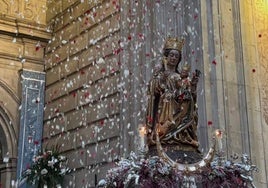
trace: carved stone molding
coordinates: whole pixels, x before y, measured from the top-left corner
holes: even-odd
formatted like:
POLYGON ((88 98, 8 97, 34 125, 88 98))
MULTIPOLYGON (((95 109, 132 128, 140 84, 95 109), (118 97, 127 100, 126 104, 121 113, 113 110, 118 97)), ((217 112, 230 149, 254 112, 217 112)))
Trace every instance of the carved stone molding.
POLYGON ((7 90, 7 92, 14 100, 17 104, 20 104, 20 98, 16 95, 15 91, 12 91, 14 90, 7 85, 9 84, 7 84, 2 80, 0 78, 0 87, 2 87, 6 92, 7 90))
POLYGON ((20 19, 18 19, 14 17, 8 16, 3 16, 0 12, 0 33, 4 32, 4 34, 6 34, 14 36, 19 37, 23 35, 24 37, 31 38, 36 40, 45 41, 51 38, 51 34, 46 25, 42 24, 34 23, 32 23, 26 20, 20 19))
POLYGON ((33 22, 41 24, 45 24, 46 22, 46 0, 27 0, 23 1, 15 0, 3 0, 1 1, 0 2, 0 11, 2 16, 10 16, 15 18, 20 19, 28 20, 29 22, 33 22))

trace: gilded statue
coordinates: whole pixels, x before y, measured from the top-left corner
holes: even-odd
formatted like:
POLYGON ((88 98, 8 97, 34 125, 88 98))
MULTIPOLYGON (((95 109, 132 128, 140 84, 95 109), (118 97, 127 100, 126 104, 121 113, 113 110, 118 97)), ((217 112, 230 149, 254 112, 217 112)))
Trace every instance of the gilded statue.
MULTIPOLYGON (((171 155, 177 160, 180 155, 186 155, 190 153, 199 153, 198 161, 201 157, 199 149, 199 144, 197 136, 197 128, 198 118, 196 101, 197 97, 196 93, 198 80, 200 72, 197 70, 190 76, 190 66, 186 65, 182 66, 179 71, 179 64, 181 63, 182 55, 182 49, 184 44, 184 40, 180 40, 177 38, 168 37, 165 42, 163 52, 162 65, 161 69, 155 72, 152 79, 150 80, 148 90, 148 102, 146 124, 148 132, 147 138, 149 149, 155 147, 156 143, 156 135, 157 133, 161 144, 167 150, 171 151, 171 155), (183 154, 179 154, 178 152, 183 152, 183 154)), ((195 162, 195 159, 183 160, 185 159, 178 159, 182 162, 195 162)))

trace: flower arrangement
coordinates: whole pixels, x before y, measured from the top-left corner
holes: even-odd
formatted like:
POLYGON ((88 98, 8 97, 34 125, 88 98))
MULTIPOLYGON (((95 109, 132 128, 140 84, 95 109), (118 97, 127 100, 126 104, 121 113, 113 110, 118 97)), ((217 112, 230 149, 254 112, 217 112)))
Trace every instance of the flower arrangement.
POLYGON ((63 181, 64 176, 68 170, 68 169, 66 165, 67 160, 65 156, 61 155, 60 155, 58 147, 53 147, 52 150, 47 150, 47 148, 44 152, 40 152, 37 156, 34 156, 33 160, 33 164, 26 170, 23 177, 27 179, 25 180, 32 185, 36 186, 39 188, 47 187, 50 188, 57 187, 61 187, 61 185, 63 181))
POLYGON ((107 173, 105 179, 99 182, 99 187, 115 188, 134 187, 148 188, 151 187, 167 188, 200 187, 208 187, 212 188, 221 187, 255 187, 253 183, 252 172, 257 170, 255 166, 251 164, 247 155, 243 155, 242 162, 234 162, 218 157, 212 162, 210 166, 192 174, 185 172, 179 171, 167 164, 160 158, 156 156, 145 159, 140 159, 133 153, 131 153, 130 158, 120 160, 115 168, 110 169, 107 173))

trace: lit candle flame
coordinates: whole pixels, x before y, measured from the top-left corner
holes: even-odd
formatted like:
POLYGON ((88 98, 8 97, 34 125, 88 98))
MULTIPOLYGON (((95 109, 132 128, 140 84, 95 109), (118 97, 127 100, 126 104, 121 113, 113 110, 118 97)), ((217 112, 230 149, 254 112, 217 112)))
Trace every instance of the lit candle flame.
POLYGON ((222 138, 222 131, 218 129, 215 131, 215 135, 218 137, 216 138, 222 138))
POLYGON ((143 127, 140 127, 139 134, 140 132, 140 136, 142 136, 146 135, 147 131, 145 126, 141 126, 143 127))

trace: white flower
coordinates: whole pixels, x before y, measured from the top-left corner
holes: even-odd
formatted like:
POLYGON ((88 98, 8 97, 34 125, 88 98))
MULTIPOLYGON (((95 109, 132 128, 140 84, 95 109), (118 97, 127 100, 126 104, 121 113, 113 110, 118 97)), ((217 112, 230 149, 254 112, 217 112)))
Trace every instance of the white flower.
POLYGON ((48 166, 53 166, 54 164, 54 162, 52 161, 48 161, 48 166))
POLYGON ((59 158, 62 162, 63 161, 67 158, 64 156, 60 155, 59 158))
POLYGON ((65 174, 67 171, 67 169, 63 168, 62 167, 60 174, 65 174))
POLYGON ((42 156, 35 156, 33 159, 34 164, 35 163, 39 161, 38 160, 42 159, 44 157, 42 156))
POLYGON ((31 169, 27 169, 26 172, 26 174, 31 174, 31 169))
POLYGON ((44 169, 41 170, 41 175, 47 174, 48 172, 48 170, 44 168, 44 169))
POLYGON ((98 186, 104 186, 108 183, 103 179, 101 179, 98 184, 98 186))

